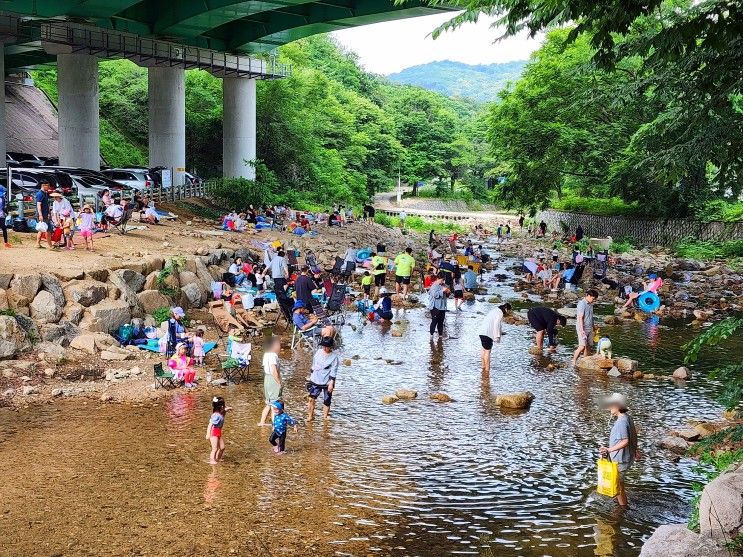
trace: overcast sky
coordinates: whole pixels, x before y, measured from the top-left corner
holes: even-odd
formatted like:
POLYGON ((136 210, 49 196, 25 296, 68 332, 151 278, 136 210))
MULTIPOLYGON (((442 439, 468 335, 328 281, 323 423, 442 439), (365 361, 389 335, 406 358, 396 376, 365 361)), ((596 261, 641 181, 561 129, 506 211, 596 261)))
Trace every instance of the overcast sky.
POLYGON ((500 35, 499 30, 490 28, 491 19, 482 18, 475 24, 468 24, 456 31, 447 32, 435 40, 428 35, 439 25, 452 17, 448 13, 345 29, 331 34, 342 44, 357 53, 363 66, 370 72, 387 75, 415 65, 447 59, 472 64, 482 64, 527 59, 531 53, 539 47, 539 40, 519 36, 495 43, 493 41, 500 35))

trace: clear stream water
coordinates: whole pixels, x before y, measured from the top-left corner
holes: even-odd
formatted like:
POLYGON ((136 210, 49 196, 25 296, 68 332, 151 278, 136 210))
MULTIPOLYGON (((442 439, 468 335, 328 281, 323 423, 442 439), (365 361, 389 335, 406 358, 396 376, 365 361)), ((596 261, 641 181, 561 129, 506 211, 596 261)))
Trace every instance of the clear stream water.
MULTIPOLYGON (((546 359, 526 354, 532 335, 526 326, 506 326, 504 341, 494 349, 491 376, 481 376, 476 331, 489 303, 473 302, 447 317, 448 341, 430 344, 424 310, 399 312, 401 339, 376 325, 361 326, 356 315, 343 330, 343 358, 360 357, 341 369, 330 423, 301 426, 298 434, 289 433, 289 454, 275 457, 266 440, 269 431, 255 426, 261 407, 261 372, 255 364, 250 382, 225 389, 208 388, 173 395, 170 400, 129 406, 70 401, 0 413, 0 555, 459 555, 543 557, 638 556, 641 544, 658 524, 687 520, 695 462, 684 458, 677 462, 655 446, 661 435, 691 419, 718 420, 722 409, 714 400, 718 387, 703 374, 741 345, 710 353, 687 384, 658 380, 625 381, 559 368, 549 372, 546 359), (600 409, 601 398, 615 390, 627 394, 640 432, 640 448, 644 455, 628 476, 631 510, 620 514, 612 502, 594 494, 596 449, 608 440, 608 415, 600 409), (203 437, 213 392, 222 392, 233 409, 224 431, 228 446, 226 463, 214 468, 207 465, 208 447, 203 437), (528 412, 503 412, 493 404, 495 393, 530 389, 537 397, 528 412), (418 400, 385 406, 380 399, 401 387, 418 390, 418 400), (434 392, 447 392, 455 401, 444 405, 427 399, 434 392)), ((668 374, 682 362, 680 347, 699 331, 683 322, 641 323, 633 321, 601 329, 613 339, 614 353, 639 359, 641 371, 668 374)), ((310 355, 285 353, 289 412, 303 421, 303 386, 310 355)), ((576 335, 569 327, 560 333, 562 345, 550 361, 568 363, 576 335)), ((499 284, 490 275, 489 290, 514 299, 511 276, 499 284)))

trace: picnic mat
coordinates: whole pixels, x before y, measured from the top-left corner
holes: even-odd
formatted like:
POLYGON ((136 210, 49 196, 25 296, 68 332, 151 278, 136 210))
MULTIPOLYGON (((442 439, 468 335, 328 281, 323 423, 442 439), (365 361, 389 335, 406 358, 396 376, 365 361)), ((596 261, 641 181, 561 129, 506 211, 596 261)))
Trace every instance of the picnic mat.
MULTIPOLYGON (((78 245, 85 245, 85 239, 77 232, 73 237, 73 245, 77 246, 78 245)), ((95 232, 93 235, 93 240, 105 238, 112 236, 107 232, 95 232)))

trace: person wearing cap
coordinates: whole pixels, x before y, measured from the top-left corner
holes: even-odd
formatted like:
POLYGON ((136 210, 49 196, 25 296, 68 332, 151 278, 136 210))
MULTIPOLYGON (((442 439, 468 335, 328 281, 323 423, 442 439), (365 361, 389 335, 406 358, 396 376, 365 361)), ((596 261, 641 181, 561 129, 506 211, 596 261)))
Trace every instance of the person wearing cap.
POLYGON ((292 314, 293 312, 292 320, 295 327, 302 332, 306 332, 313 328, 317 325, 318 320, 315 315, 310 315, 303 301, 298 299, 293 306, 292 314))
POLYGON ((71 203, 58 191, 54 191, 49 194, 50 199, 52 200, 51 217, 52 221, 57 228, 63 226, 63 221, 65 217, 65 211, 69 211, 70 216, 74 219, 76 215, 75 214, 71 203))
POLYGON ((93 235, 95 228, 95 216, 90 205, 85 203, 80 214, 80 235, 85 240, 86 246, 86 250, 93 251, 93 235))
POLYGON ((374 312, 381 319, 385 321, 391 321, 393 318, 391 294, 383 285, 379 291, 380 297, 375 307, 374 312))
POLYGON ((589 289, 586 293, 585 297, 579 301, 577 305, 576 322, 576 327, 578 342, 578 347, 574 353, 572 365, 575 366, 579 357, 583 354, 589 356, 593 345, 593 330, 594 326, 593 315, 593 306, 599 295, 597 289, 589 289))
POLYGON ((642 292, 651 292, 657 295, 657 291, 663 284, 663 279, 659 277, 656 273, 650 273, 648 276, 648 281, 643 283, 643 290, 640 292, 631 292, 631 286, 629 291, 625 290, 627 297, 627 299, 623 307, 626 307, 630 305, 639 297, 642 292))
POLYGON ((626 473, 634 462, 639 457, 637 433, 633 419, 628 412, 628 402, 626 397, 619 393, 614 393, 604 400, 604 406, 611 414, 615 421, 611 429, 609 437, 609 447, 600 447, 599 452, 604 456, 617 463, 619 475, 617 500, 620 506, 626 507, 628 503, 625 487, 626 473))
POLYGON ((274 448, 274 452, 282 455, 285 451, 285 445, 288 426, 293 426, 295 434, 298 430, 296 420, 284 412, 284 405, 281 401, 277 400, 271 403, 271 407, 273 414, 273 430, 268 440, 274 448))
POLYGON ((171 309, 171 315, 168 321, 168 335, 167 340, 166 355, 170 356, 175 353, 177 344, 185 342, 186 336, 186 329, 182 322, 185 315, 184 311, 181 307, 177 306, 172 308, 171 309))
POLYGON ((37 228, 37 234, 36 247, 41 249, 41 237, 45 232, 48 248, 52 248, 52 235, 54 227, 53 223, 50 217, 49 193, 49 184, 46 182, 41 182, 39 191, 35 194, 37 228))
POLYGON ((550 308, 538 306, 529 309, 527 313, 527 318, 530 325, 536 332, 536 346, 541 350, 543 347, 543 342, 546 331, 548 337, 548 346, 550 351, 555 352, 557 345, 557 326, 566 326, 566 318, 550 308))
POLYGON ((502 329, 503 318, 512 312, 512 307, 509 303, 505 303, 491 310, 484 318, 478 334, 480 339, 482 348, 481 357, 482 373, 489 373, 491 362, 491 353, 494 343, 499 343, 503 334, 502 329))
POLYGON ((323 418, 328 419, 339 363, 338 355, 334 352, 334 342, 332 338, 327 337, 323 337, 320 342, 320 346, 314 356, 309 379, 307 383, 308 399, 308 421, 312 421, 314 416, 316 401, 320 394, 323 394, 323 418))

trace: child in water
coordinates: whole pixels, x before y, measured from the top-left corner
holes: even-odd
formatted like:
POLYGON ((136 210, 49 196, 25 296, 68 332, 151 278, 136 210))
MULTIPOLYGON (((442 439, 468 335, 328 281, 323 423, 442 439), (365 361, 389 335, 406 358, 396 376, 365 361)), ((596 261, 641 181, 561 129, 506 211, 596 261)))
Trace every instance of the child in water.
POLYGON ((365 271, 363 276, 361 280, 361 284, 363 289, 364 295, 364 301, 368 300, 371 292, 371 288, 373 279, 369 271, 365 271))
POLYGON ((225 415, 232 408, 225 406, 224 397, 214 397, 212 400, 213 412, 210 418, 206 433, 206 439, 211 443, 210 464, 216 464, 222 461, 225 447, 222 431, 224 425, 225 415))
POLYGON ((274 451, 278 454, 284 454, 286 437, 288 426, 293 425, 295 434, 297 431, 297 421, 284 412, 284 406, 282 402, 277 400, 272 403, 273 419, 273 430, 269 438, 269 442, 274 446, 274 451))

